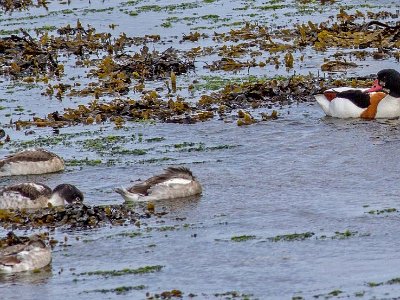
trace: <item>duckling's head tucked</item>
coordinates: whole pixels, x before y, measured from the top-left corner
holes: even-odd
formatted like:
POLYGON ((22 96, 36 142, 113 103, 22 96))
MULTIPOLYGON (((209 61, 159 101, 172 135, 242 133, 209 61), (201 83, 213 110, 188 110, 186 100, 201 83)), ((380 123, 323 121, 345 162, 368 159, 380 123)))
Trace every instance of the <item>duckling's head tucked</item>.
POLYGON ((41 239, 34 237, 33 239, 32 237, 28 244, 27 249, 32 249, 37 248, 44 249, 46 248, 46 244, 41 239))
POLYGON ((53 191, 53 193, 49 201, 53 206, 58 206, 67 204, 71 204, 79 202, 82 202, 84 198, 83 194, 78 188, 73 185, 69 184, 59 184, 53 191))

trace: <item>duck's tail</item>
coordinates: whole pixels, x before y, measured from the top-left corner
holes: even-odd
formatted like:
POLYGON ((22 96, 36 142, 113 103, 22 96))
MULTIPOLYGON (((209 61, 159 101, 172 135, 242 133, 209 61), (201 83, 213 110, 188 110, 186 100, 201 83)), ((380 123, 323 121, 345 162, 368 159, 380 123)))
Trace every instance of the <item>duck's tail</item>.
POLYGON ((124 198, 124 200, 128 202, 131 201, 139 201, 140 194, 130 193, 129 191, 122 187, 114 189, 116 190, 114 191, 118 193, 124 198))

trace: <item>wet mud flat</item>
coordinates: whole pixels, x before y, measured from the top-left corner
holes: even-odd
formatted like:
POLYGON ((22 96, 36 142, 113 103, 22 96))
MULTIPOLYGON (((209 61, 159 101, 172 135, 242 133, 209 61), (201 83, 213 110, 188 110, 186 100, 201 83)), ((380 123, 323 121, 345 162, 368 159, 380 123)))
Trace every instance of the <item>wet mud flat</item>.
POLYGON ((20 235, 45 234, 53 249, 52 267, 35 272, 0 277, 0 293, 7 299, 18 299, 75 297, 79 299, 121 299, 330 299, 339 298, 382 299, 399 297, 400 291, 397 227, 399 216, 398 162, 399 120, 362 121, 325 118, 311 95, 328 87, 344 85, 368 86, 377 70, 385 67, 398 68, 399 5, 395 2, 381 2, 365 5, 356 1, 350 4, 339 1, 232 2, 216 1, 171 2, 117 1, 111 5, 101 1, 39 2, 20 1, 16 7, 6 6, 0 17, 1 35, 0 123, 6 134, 1 140, 0 157, 24 148, 43 147, 62 155, 68 168, 62 173, 1 179, 1 185, 33 180, 53 186, 65 181, 77 185, 85 193, 85 206, 61 210, 49 209, 39 212, 0 212, 2 237, 11 230, 20 235), (169 165, 188 165, 203 185, 204 191, 200 197, 153 203, 125 204, 114 189, 158 173, 169 165))

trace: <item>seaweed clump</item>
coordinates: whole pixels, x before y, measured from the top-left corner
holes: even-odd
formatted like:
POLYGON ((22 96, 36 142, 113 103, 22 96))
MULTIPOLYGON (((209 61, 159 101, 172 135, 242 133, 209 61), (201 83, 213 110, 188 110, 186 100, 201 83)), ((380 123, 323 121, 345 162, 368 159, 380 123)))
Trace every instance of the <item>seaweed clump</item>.
POLYGON ((59 77, 63 72, 63 66, 58 64, 56 54, 52 49, 48 49, 45 45, 31 37, 28 32, 22 30, 23 36, 12 35, 9 37, 0 38, 0 62, 2 62, 3 66, 0 70, 0 75, 8 75, 15 79, 30 76, 35 76, 51 74, 59 77))
POLYGON ((31 7, 43 7, 47 9, 47 2, 44 0, 37 0, 35 4, 34 1, 30 0, 0 0, 0 7, 6 11, 7 12, 11 12, 16 10, 20 11, 23 10, 27 10, 31 7))
POLYGON ((72 229, 86 229, 100 227, 108 224, 115 225, 134 224, 141 218, 148 218, 154 215, 163 215, 163 212, 158 213, 146 211, 141 214, 135 212, 130 208, 124 205, 90 206, 80 203, 61 208, 57 207, 47 208, 39 210, 0 210, 0 222, 4 228, 31 229, 41 227, 46 227, 51 228, 63 226, 72 229))

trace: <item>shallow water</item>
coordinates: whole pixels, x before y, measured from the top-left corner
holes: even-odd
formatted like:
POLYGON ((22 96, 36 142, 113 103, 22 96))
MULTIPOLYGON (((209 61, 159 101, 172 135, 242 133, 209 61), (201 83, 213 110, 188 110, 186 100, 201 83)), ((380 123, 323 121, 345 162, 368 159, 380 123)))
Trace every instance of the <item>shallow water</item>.
MULTIPOLYGON (((59 135, 47 128, 33 128, 33 134, 7 129, 15 143, 0 148, 0 157, 30 144, 23 144, 32 140, 56 152, 68 161, 87 159, 101 161, 97 166, 68 166, 65 173, 2 179, 2 185, 32 180, 44 182, 53 187, 62 181, 76 184, 85 194, 85 201, 90 205, 122 203, 122 198, 112 190, 158 173, 164 168, 173 164, 188 166, 203 184, 204 191, 201 197, 155 203, 157 211, 167 211, 167 215, 141 220, 142 226, 109 226, 91 230, 75 230, 57 229, 49 234, 60 242, 54 249, 51 268, 36 274, 31 273, 0 277, 0 294, 2 299, 118 299, 122 298, 139 299, 173 289, 181 290, 185 299, 189 299, 191 293, 198 296, 193 299, 208 299, 234 297, 228 291, 237 291, 240 299, 290 299, 296 296, 311 300, 312 296, 381 299, 394 298, 400 296, 400 285, 387 282, 400 276, 398 226, 399 212, 368 213, 399 207, 399 177, 400 161, 396 158, 400 148, 399 120, 364 121, 360 120, 338 120, 325 117, 315 103, 304 103, 279 109, 280 118, 245 127, 215 119, 211 121, 191 125, 138 123, 127 123, 123 129, 115 129, 112 123, 61 128, 59 135), (156 273, 109 276, 80 274, 85 272, 130 269, 158 265, 163 267, 156 273), (275 236, 314 232, 312 237, 301 240, 272 240, 275 236), (141 154, 113 154, 114 147, 142 150, 141 154), (101 148, 88 147, 85 142, 101 138, 107 146, 101 148), (121 287, 139 287, 120 295, 109 290, 121 287), (234 241, 239 236, 252 236, 248 241, 234 241), (107 137, 117 138, 107 144, 107 137)), ((154 34, 154 27, 166 40, 172 39, 171 45, 178 45, 173 36, 188 32, 193 26, 180 21, 171 28, 158 27, 170 13, 141 13, 135 19, 120 11, 120 2, 112 11, 90 12, 84 9, 108 7, 101 1, 76 1, 70 7, 75 13, 54 15, 32 20, 32 28, 44 24, 74 23, 78 17, 96 28, 98 32, 106 30, 109 23, 121 23, 117 29, 132 35, 154 34)), ((20 86, 4 79, 0 89, 0 104, 8 107, 0 112, 0 124, 5 125, 11 120, 24 119, 32 112, 42 116, 55 110, 73 106, 92 99, 65 99, 61 102, 41 96, 42 87, 20 86), (26 109, 19 113, 13 109, 22 104, 26 109)), ((243 14, 233 8, 243 6, 242 1, 233 1, 234 6, 228 10, 226 1, 217 1, 207 7, 201 5, 193 11, 205 16, 213 7, 234 20, 243 14)), ((384 66, 399 66, 392 60, 373 62, 367 60, 351 74, 367 75, 384 66)), ((306 62, 297 72, 316 71, 323 59, 322 55, 306 62)), ((210 72, 200 68, 181 81, 188 81, 210 72)), ((49 10, 60 10, 61 4, 53 2, 49 10)), ((192 10, 183 10, 173 14, 191 15, 192 10)), ((274 18, 272 13, 264 16, 280 22, 286 18, 274 18)), ((306 14, 295 17, 301 20, 314 17, 306 14)), ((318 16, 324 18, 332 13, 327 10, 318 16)), ((378 11, 387 1, 378 1, 378 11)), ((286 70, 279 69, 276 74, 289 74, 286 70)), ((206 21, 197 21, 195 26, 206 25, 206 21)), ((270 70, 255 70, 259 74, 270 70)), ((393 1, 392 10, 399 6, 393 1)), ((22 235, 32 232, 16 231, 22 235)), ((136 208, 141 212, 143 203, 136 208)), ((81 72, 71 67, 71 72, 81 72)), ((136 6, 144 5, 140 0, 136 6)))
MULTIPOLYGON (((400 261, 397 257, 398 242, 396 236, 399 217, 398 212, 375 215, 366 212, 388 208, 398 208, 398 171, 399 121, 361 121, 337 120, 324 117, 317 106, 303 104, 289 109, 289 113, 279 120, 242 128, 232 123, 210 122, 192 125, 149 125, 142 128, 143 136, 165 136, 167 142, 182 138, 186 141, 236 145, 231 149, 198 152, 189 156, 173 153, 177 164, 184 163, 192 169, 204 186, 203 195, 199 198, 156 203, 156 209, 170 212, 166 216, 141 221, 147 224, 138 229, 134 226, 114 227, 82 231, 67 231, 59 229, 50 234, 60 241, 68 236, 67 246, 58 245, 53 252, 52 272, 35 274, 27 278, 5 278, 1 288, 4 299, 25 299, 67 297, 94 299, 100 295, 92 290, 130 286, 145 285, 146 289, 126 294, 135 299, 144 298, 146 292, 154 293, 178 288, 187 295, 193 293, 202 298, 212 298, 213 294, 236 290, 260 299, 285 299, 298 295, 306 298, 339 290, 353 298, 355 293, 365 291, 365 297, 397 296, 400 291, 399 285, 366 286, 367 282, 385 282, 399 276, 400 261), (163 265, 162 271, 151 274, 102 277, 75 274, 99 270, 117 270, 142 267, 149 265, 163 265), (314 232, 314 237, 301 241, 269 241, 270 236, 314 232), (232 236, 253 235, 256 239, 240 242, 231 241, 232 236), (341 239, 334 232, 352 231, 352 236, 341 239), (119 234, 139 231, 142 235, 131 238, 119 234)), ((130 180, 158 172, 163 167, 158 164, 123 164, 112 167, 87 167, 82 170, 53 175, 46 175, 44 179, 51 185, 63 181, 76 183, 85 192, 88 204, 121 203, 121 198, 112 192, 112 187, 128 184, 130 180)), ((107 298, 119 298, 114 293, 106 293, 107 298)))

